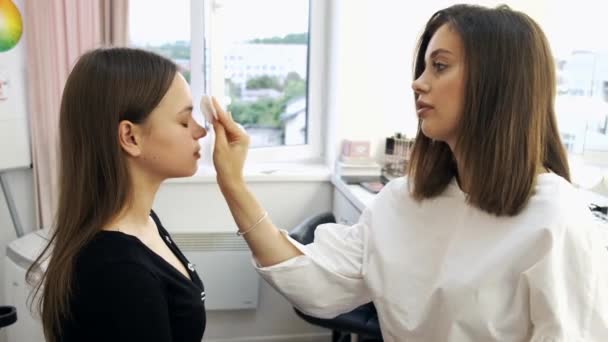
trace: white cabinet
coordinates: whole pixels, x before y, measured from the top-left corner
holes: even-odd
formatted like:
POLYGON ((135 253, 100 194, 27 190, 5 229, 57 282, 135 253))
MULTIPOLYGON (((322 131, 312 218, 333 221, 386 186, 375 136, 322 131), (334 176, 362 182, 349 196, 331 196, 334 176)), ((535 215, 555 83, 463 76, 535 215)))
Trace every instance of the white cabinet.
POLYGON ((357 223, 361 212, 338 188, 334 189, 333 208, 334 215, 336 219, 337 223, 343 224, 350 225, 357 223))

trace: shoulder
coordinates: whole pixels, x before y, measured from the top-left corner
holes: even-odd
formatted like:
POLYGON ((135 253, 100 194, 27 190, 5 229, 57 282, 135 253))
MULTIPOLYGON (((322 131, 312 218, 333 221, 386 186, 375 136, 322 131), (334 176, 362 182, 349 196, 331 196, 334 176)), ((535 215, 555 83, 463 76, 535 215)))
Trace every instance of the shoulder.
POLYGON ((588 208, 588 200, 583 193, 566 180, 554 174, 547 174, 539 176, 534 194, 531 198, 523 214, 531 220, 537 221, 537 226, 543 227, 543 230, 550 235, 552 249, 558 249, 576 251, 585 254, 594 251, 605 251, 605 247, 608 243, 608 231, 605 225, 596 220, 588 208))
POLYGON ((75 279, 76 281, 85 283, 89 281, 98 282, 115 281, 122 282, 142 278, 145 280, 157 279, 151 268, 149 255, 143 247, 141 242, 134 237, 118 232, 101 231, 81 250, 76 259, 75 268, 75 279))
POLYGON ((410 213, 419 211, 424 212, 434 212, 438 210, 445 210, 455 205, 462 205, 465 201, 465 196, 459 189, 455 181, 452 181, 441 194, 433 198, 420 201, 416 200, 412 195, 412 186, 409 176, 404 176, 393 180, 386 184, 384 188, 376 196, 370 207, 372 212, 379 211, 384 213, 389 212, 410 213))
POLYGON ((408 181, 408 177, 406 176, 404 177, 400 177, 390 181, 383 188, 376 196, 374 200, 375 203, 383 203, 387 201, 402 201, 406 200, 411 199, 408 181))
MULTIPOLYGON (((135 237, 118 231, 109 231, 101 230, 82 249, 78 255, 77 259, 77 263, 88 267, 97 267, 103 265, 121 263, 144 264, 149 264, 149 254, 142 242, 135 237)), ((161 235, 169 235, 163 227, 157 215, 152 210, 150 216, 154 221, 161 235)))
POLYGON ((592 215, 588 208, 588 201, 582 193, 570 183, 560 176, 551 173, 538 175, 534 192, 530 198, 525 210, 528 215, 538 216, 542 215, 547 225, 567 227, 593 224, 593 220, 592 215))

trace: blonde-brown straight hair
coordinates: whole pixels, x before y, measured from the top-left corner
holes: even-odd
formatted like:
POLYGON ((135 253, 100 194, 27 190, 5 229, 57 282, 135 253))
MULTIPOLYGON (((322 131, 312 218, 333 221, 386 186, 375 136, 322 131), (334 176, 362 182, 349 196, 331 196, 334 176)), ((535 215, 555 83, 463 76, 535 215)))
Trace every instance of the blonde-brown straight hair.
POLYGON ((70 303, 72 296, 75 264, 79 253, 102 227, 129 205, 132 185, 125 157, 119 145, 118 132, 119 122, 125 120, 142 124, 168 91, 177 71, 177 66, 171 61, 158 55, 141 50, 125 48, 95 49, 81 56, 68 77, 63 93, 60 110, 59 137, 60 143, 59 198, 53 233, 47 246, 28 271, 27 279, 36 283, 32 298, 37 298, 45 336, 48 342, 60 342, 63 322, 71 318, 70 303), (45 272, 40 275, 41 263, 48 258, 49 262, 45 272))
POLYGON ((440 194, 456 175, 467 185, 467 196, 469 203, 487 212, 500 216, 518 214, 525 206, 532 193, 538 169, 545 168, 569 181, 570 177, 567 158, 558 130, 554 107, 556 88, 555 66, 548 42, 540 27, 528 16, 504 6, 493 9, 469 5, 455 5, 435 13, 428 22, 419 40, 415 58, 414 79, 418 78, 425 69, 424 57, 430 40, 435 32, 443 25, 450 25, 461 37, 465 53, 465 94, 462 118, 458 128, 459 135, 455 149, 464 174, 458 175, 454 153, 446 143, 432 140, 424 135, 419 126, 409 166, 410 191, 417 200, 429 199, 440 194))

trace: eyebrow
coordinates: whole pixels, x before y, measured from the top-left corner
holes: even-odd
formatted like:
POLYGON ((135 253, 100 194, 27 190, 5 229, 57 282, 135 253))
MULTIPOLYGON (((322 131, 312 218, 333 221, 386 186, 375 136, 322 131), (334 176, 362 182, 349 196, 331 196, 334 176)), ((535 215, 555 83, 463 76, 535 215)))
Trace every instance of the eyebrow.
POLYGON ((189 105, 187 106, 178 112, 178 115, 183 113, 186 112, 191 112, 193 110, 193 106, 191 105, 189 105))
POLYGON ((454 54, 450 51, 445 49, 440 48, 435 50, 430 54, 430 58, 433 58, 442 53, 445 53, 453 55, 454 54))

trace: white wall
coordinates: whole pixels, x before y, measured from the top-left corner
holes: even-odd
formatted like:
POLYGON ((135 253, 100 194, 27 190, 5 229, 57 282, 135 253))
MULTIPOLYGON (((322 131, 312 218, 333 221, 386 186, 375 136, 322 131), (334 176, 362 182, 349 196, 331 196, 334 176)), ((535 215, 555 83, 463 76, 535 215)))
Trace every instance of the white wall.
MULTIPOLYGON (((25 57, 26 35, 27 30, 24 26, 22 35, 16 45, 9 50, 0 53, 0 78, 8 83, 3 86, 2 95, 4 99, 0 101, 0 157, 0 170, 13 169, 31 166, 31 161, 28 114, 26 97, 26 70, 27 66, 25 57)), ((13 0, 24 21, 23 0, 13 0)))
POLYGON ((331 12, 332 17, 330 43, 328 111, 330 132, 327 156, 331 166, 343 139, 355 139, 370 140, 372 144, 372 151, 379 159, 383 150, 383 139, 398 131, 413 135, 417 125, 413 108, 413 97, 410 85, 411 75, 412 56, 417 36, 424 22, 426 2, 418 2, 415 7, 406 2, 382 0, 372 1, 349 1, 337 0, 332 2, 331 12))

